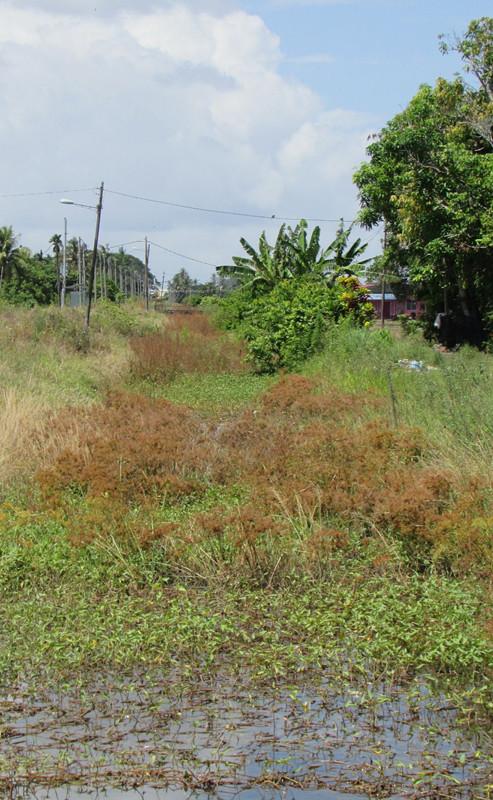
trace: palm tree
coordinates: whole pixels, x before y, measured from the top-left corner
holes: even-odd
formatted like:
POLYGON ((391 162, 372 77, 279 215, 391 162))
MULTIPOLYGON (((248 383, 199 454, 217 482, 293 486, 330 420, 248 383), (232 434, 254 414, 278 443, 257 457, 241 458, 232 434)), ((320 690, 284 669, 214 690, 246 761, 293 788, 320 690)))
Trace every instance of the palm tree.
POLYGON ((259 239, 258 253, 243 237, 239 241, 249 257, 232 257, 233 265, 224 265, 217 267, 217 272, 222 276, 239 277, 244 286, 248 286, 254 290, 268 291, 280 281, 291 276, 289 265, 289 257, 285 227, 282 224, 274 247, 268 244, 265 231, 261 235, 259 239))
POLYGON ((0 291, 4 280, 6 280, 10 275, 13 268, 19 256, 20 251, 17 245, 17 239, 11 226, 0 227, 0 291))
POLYGON ((53 250, 55 258, 56 269, 57 279, 57 293, 60 303, 60 271, 59 267, 60 261, 60 255, 62 251, 63 246, 63 242, 61 234, 53 234, 50 239, 49 242, 53 250))

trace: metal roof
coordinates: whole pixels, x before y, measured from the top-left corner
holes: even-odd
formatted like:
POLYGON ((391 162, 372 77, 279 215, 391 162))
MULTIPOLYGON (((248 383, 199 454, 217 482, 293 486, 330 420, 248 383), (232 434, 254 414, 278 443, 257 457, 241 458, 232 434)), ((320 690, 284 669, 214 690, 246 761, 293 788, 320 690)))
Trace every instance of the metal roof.
MULTIPOLYGON (((372 293, 370 294, 369 295, 369 299, 375 301, 381 301, 382 297, 382 293, 372 293)), ((387 301, 396 301, 396 298, 397 299, 393 293, 385 293, 384 300, 387 301)))

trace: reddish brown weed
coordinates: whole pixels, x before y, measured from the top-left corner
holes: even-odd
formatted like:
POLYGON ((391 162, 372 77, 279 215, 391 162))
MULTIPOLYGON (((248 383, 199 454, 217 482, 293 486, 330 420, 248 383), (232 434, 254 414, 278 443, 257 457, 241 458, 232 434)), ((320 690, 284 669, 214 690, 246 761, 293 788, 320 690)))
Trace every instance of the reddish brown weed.
POLYGON ((196 312, 185 315, 178 315, 171 317, 161 332, 139 337, 133 337, 130 341, 133 356, 132 361, 132 371, 137 377, 155 380, 171 380, 181 373, 200 373, 237 372, 246 370, 241 345, 236 341, 218 332, 205 315, 196 312))
MULTIPOLYGON (((253 499, 232 512, 218 508, 188 521, 188 529, 135 525, 136 535, 145 547, 174 535, 175 552, 185 553, 206 546, 210 563, 236 560, 252 574, 256 569, 266 578, 280 558, 285 566, 297 550, 291 544, 295 528, 299 560, 310 563, 350 549, 347 530, 384 541, 396 536, 413 555, 434 556, 455 569, 477 570, 481 559, 490 571, 493 563, 491 498, 485 482, 459 486, 456 477, 446 469, 432 464, 423 436, 411 429, 393 430, 378 416, 369 424, 357 412, 369 400, 334 392, 322 393, 316 383, 297 376, 286 377, 265 395, 259 407, 217 424, 184 407, 135 395, 111 394, 102 407, 72 410, 69 423, 78 434, 77 446, 54 455, 51 466, 38 476, 50 504, 62 502, 68 488, 119 508, 146 507, 157 510, 164 499, 179 504, 184 497, 197 497, 211 485, 227 487, 242 484, 253 499)), ((93 519, 94 525, 103 530, 116 525, 113 511, 109 520, 93 519)), ((377 562, 379 571, 385 566, 386 560, 377 562)))

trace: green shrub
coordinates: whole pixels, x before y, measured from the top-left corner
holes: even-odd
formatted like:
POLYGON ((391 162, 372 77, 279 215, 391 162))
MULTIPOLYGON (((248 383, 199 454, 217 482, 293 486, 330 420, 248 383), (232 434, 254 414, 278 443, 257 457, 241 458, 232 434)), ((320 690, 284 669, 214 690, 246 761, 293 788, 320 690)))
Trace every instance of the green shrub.
POLYGON ((241 326, 241 331, 247 342, 249 359, 258 372, 273 372, 280 368, 292 369, 296 367, 321 347, 328 320, 337 314, 338 302, 338 292, 319 279, 282 280, 271 292, 251 301, 248 308, 244 313, 244 321, 241 326))

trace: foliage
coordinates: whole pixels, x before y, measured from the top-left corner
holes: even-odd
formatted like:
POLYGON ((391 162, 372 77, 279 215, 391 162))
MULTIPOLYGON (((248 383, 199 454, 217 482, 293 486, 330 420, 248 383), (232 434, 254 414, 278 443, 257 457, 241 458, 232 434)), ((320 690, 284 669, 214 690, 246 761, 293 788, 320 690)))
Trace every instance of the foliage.
MULTIPOLYGON (((480 102, 482 89, 472 90, 458 78, 451 82, 440 79, 434 88, 423 85, 405 110, 388 123, 368 149, 370 160, 359 169, 355 176, 362 204, 361 221, 370 228, 384 219, 387 231, 387 259, 392 271, 400 271, 427 299, 431 315, 446 308, 452 314, 460 337, 479 345, 487 334, 487 320, 493 305, 493 280, 490 266, 493 255, 493 223, 491 200, 493 185, 493 148, 472 123, 469 113, 473 99, 480 102)), ((479 59, 483 73, 477 65, 471 67, 483 84, 490 72, 491 25, 486 21, 470 25, 469 34, 457 45, 466 60, 479 59)))
POLYGON ((279 282, 289 277, 287 238, 286 229, 283 224, 279 231, 274 247, 268 244, 265 231, 261 235, 259 239, 258 251, 243 238, 239 240, 249 257, 233 257, 233 266, 226 265, 216 268, 221 276, 231 276, 243 279, 243 283, 251 289, 253 293, 270 290, 279 282))
POLYGON ((295 368, 307 358, 321 347, 324 331, 328 320, 336 314, 338 302, 336 290, 329 288, 323 281, 306 278, 295 281, 287 279, 278 283, 272 291, 252 300, 244 314, 244 321, 240 330, 247 342, 249 359, 258 372, 272 372, 281 368, 295 368))
POLYGON ((356 261, 364 252, 367 246, 357 239, 351 246, 347 247, 353 226, 346 229, 342 220, 335 239, 327 248, 320 248, 320 227, 316 226, 308 238, 308 223, 303 218, 293 229, 282 224, 273 248, 267 241, 265 231, 260 235, 258 252, 244 239, 239 239, 249 257, 233 257, 233 266, 222 266, 217 268, 220 275, 240 277, 244 286, 256 295, 270 291, 281 281, 308 277, 319 278, 328 276, 333 281, 353 268, 362 265, 367 261, 356 261))
POLYGON ((217 319, 226 327, 236 328, 247 341, 249 359, 258 372, 273 372, 281 368, 295 369, 311 355, 321 348, 324 338, 324 334, 330 321, 349 318, 356 324, 364 324, 373 318, 373 309, 366 292, 354 276, 339 277, 331 287, 324 279, 307 276, 296 280, 288 279, 281 282, 270 292, 253 298, 249 287, 234 293, 224 302, 217 319))
POLYGON ((471 22, 465 35, 461 38, 457 37, 451 42, 447 42, 445 37, 441 36, 441 50, 444 54, 455 50, 462 59, 466 73, 473 74, 477 80, 480 87, 479 91, 472 90, 467 92, 467 101, 464 108, 464 118, 473 128, 489 145, 493 148, 493 17, 483 17, 471 22))
POLYGON ((2 296, 6 301, 15 305, 31 306, 36 305, 47 305, 56 301, 58 295, 57 284, 57 273, 52 259, 40 255, 32 256, 29 250, 25 248, 18 248, 15 260, 11 265, 9 271, 6 275, 2 290, 2 296))
POLYGON ((52 428, 63 431, 70 446, 64 449, 60 441, 47 440, 44 450, 45 467, 37 474, 47 509, 62 509, 74 542, 85 542, 97 536, 133 537, 141 546, 157 548, 166 562, 168 578, 185 567, 191 575, 204 576, 204 552, 213 573, 233 569, 238 576, 246 571, 251 580, 265 582, 279 558, 276 581, 290 574, 330 575, 334 560, 365 542, 382 567, 403 558, 415 569, 427 569, 433 563, 442 570, 488 578, 493 568, 493 552, 489 530, 493 508, 493 498, 487 477, 455 474, 446 464, 435 463, 421 432, 408 427, 390 430, 379 398, 343 394, 297 375, 284 378, 264 394, 255 411, 242 409, 225 424, 205 423, 195 411, 162 400, 113 392, 101 406, 60 412, 52 421, 52 428), (237 497, 232 511, 225 508, 220 499, 229 495, 237 497), (197 501, 207 496, 213 499, 208 509, 194 507, 197 501), (361 419, 373 409, 372 420, 361 419))
POLYGON ((328 257, 324 273, 332 283, 341 277, 356 275, 360 269, 369 263, 370 259, 361 259, 369 244, 362 242, 361 238, 357 238, 351 245, 348 244, 352 231, 353 226, 351 225, 346 228, 342 219, 336 234, 336 237, 326 250, 326 254, 332 254, 328 257))
MULTIPOLYGON (((218 667, 273 681, 285 674, 293 681, 310 667, 342 681, 358 675, 365 688, 383 676, 435 674, 462 682, 465 719, 491 711, 491 572, 493 568, 491 467, 493 424, 491 356, 471 350, 443 357, 415 335, 395 341, 389 333, 354 325, 346 317, 327 325, 323 349, 308 365, 313 377, 185 373, 171 383, 132 381, 124 392, 120 383, 128 377, 127 348, 119 325, 128 333, 161 321, 130 306, 98 303, 91 351, 68 358, 67 326, 81 314, 71 309, 4 309, 1 324, 2 370, 10 362, 17 392, 0 399, 2 480, 11 463, 22 470, 29 491, 23 494, 19 477, 0 497, 0 675, 14 679, 63 675, 72 680, 113 667, 120 673, 141 666, 147 677, 152 666, 192 676, 193 681, 218 667), (410 374, 397 366, 399 358, 419 358, 437 369, 410 374), (396 426, 389 411, 389 372, 399 411, 396 426), (39 377, 43 368, 55 395, 47 395, 39 377), (46 400, 44 409, 27 400, 29 392, 46 400), (465 683, 478 681, 466 698, 465 683)), ((184 313, 184 340, 209 339, 207 320, 184 313)), ((321 283, 335 303, 340 302, 338 289, 321 283)))
POLYGON ((168 290, 173 293, 173 301, 179 303, 183 302, 197 286, 197 281, 191 277, 186 269, 182 268, 179 272, 174 275, 168 283, 168 290))
POLYGON ((12 227, 0 227, 0 290, 1 292, 4 281, 8 279, 17 261, 19 254, 19 249, 17 245, 17 238, 13 231, 12 227))
POLYGON ((338 308, 335 316, 337 320, 342 317, 349 319, 353 322, 360 325, 368 325, 374 316, 374 312, 367 290, 362 286, 357 278, 353 275, 345 275, 336 278, 335 283, 338 295, 338 308))

